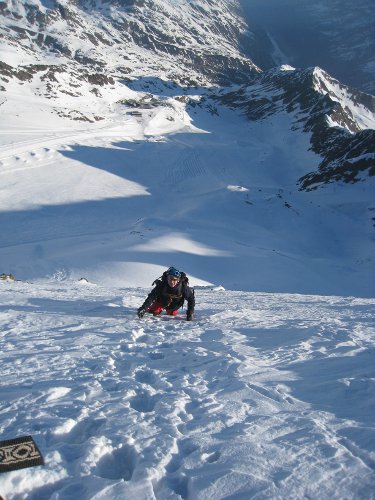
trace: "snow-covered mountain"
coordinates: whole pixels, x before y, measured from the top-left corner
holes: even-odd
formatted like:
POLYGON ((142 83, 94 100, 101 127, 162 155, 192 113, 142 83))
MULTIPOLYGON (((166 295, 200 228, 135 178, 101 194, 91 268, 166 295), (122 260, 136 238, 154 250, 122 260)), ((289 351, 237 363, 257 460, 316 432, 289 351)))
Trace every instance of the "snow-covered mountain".
POLYGON ((259 76, 254 83, 232 91, 222 91, 219 98, 220 102, 240 109, 251 120, 264 119, 273 115, 287 111, 293 118, 293 129, 309 133, 312 150, 323 158, 317 171, 306 174, 298 181, 302 189, 312 189, 323 183, 339 181, 353 183, 375 175, 375 98, 341 84, 319 68, 300 70, 285 66, 280 69, 268 71, 259 76))
MULTIPOLYGON (((373 97, 342 85, 319 68, 305 71, 274 71, 263 73, 252 61, 258 60, 263 69, 273 65, 271 38, 258 28, 250 32, 235 0, 189 2, 181 1, 176 9, 176 2, 150 1, 126 2, 68 2, 43 5, 37 2, 5 2, 1 4, 3 22, 1 28, 5 42, 0 69, 3 82, 2 90, 8 94, 14 81, 21 87, 32 87, 32 93, 59 101, 53 111, 59 115, 82 121, 97 121, 106 118, 114 104, 96 105, 97 112, 77 109, 77 99, 72 99, 69 107, 61 107, 61 96, 85 97, 89 92, 107 102, 110 94, 121 95, 113 91, 118 85, 119 78, 136 79, 152 76, 176 84, 208 84, 251 82, 248 88, 227 92, 223 102, 246 106, 246 114, 250 120, 263 118, 284 107, 290 114, 299 107, 298 122, 305 123, 301 129, 312 134, 312 147, 323 159, 318 172, 308 173, 301 181, 302 188, 309 188, 318 183, 336 180, 356 181, 368 174, 373 175, 374 165, 374 131, 374 118, 375 102, 373 97)), ((254 18, 260 19, 261 7, 256 3, 244 5, 246 13, 254 12, 254 18)), ((141 106, 146 102, 143 95, 140 99, 122 100, 124 104, 141 106)), ((154 90, 147 82, 141 80, 140 88, 154 90)), ((316 14, 321 6, 319 1, 313 10, 316 14)), ((330 8, 336 12, 336 3, 330 8)))
MULTIPOLYGON (((249 58, 250 51, 259 52, 263 42, 249 31, 234 0, 201 0, 192 2, 184 0, 84 1, 70 1, 47 4, 24 1, 2 3, 2 14, 6 20, 1 29, 7 45, 6 63, 27 66, 26 71, 33 73, 43 71, 38 65, 47 63, 46 55, 55 68, 53 72, 75 74, 86 80, 88 71, 123 78, 131 76, 159 76, 172 81, 187 84, 225 83, 248 80, 250 75, 260 70, 249 58)), ((265 53, 262 57, 266 59, 271 57, 265 53)))

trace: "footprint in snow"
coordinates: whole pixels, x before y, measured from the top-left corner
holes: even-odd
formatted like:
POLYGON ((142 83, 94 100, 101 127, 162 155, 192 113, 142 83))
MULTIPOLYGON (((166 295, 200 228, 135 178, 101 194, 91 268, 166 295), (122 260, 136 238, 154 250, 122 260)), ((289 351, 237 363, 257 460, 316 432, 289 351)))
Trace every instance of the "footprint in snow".
POLYGON ((199 449, 199 447, 190 439, 184 439, 177 442, 177 446, 178 450, 174 455, 173 453, 171 460, 167 465, 165 470, 169 473, 173 473, 177 471, 181 466, 184 459, 199 449))
POLYGON ((216 451, 212 453, 203 453, 202 456, 202 460, 207 463, 212 463, 217 462, 220 458, 221 455, 219 451, 216 451))
POLYGON ((188 486, 189 480, 186 476, 181 474, 176 477, 167 478, 167 483, 169 488, 177 495, 183 499, 189 498, 188 497, 188 486))
POLYGON ((141 413, 153 412, 157 401, 159 396, 151 395, 146 391, 141 391, 130 400, 130 406, 135 410, 141 413))
POLYGON ((138 370, 135 374, 135 378, 138 382, 152 386, 157 382, 157 378, 155 374, 152 370, 147 370, 140 369, 142 370, 138 370))
POLYGON ((164 359, 165 355, 159 352, 150 352, 148 355, 151 360, 157 360, 164 359))
POLYGON ((100 382, 102 387, 104 391, 111 392, 115 392, 120 391, 123 387, 123 383, 116 378, 113 378, 109 377, 105 379, 102 379, 100 382))
POLYGON ((57 435, 60 441, 65 441, 65 442, 77 445, 78 444, 82 444, 90 438, 96 435, 101 427, 105 424, 106 420, 105 418, 101 418, 97 419, 88 417, 72 426, 67 433, 60 432, 58 431, 57 435))
POLYGON ((202 333, 201 336, 200 336, 203 341, 216 341, 220 340, 224 336, 221 329, 215 329, 213 330, 208 330, 202 333))
POLYGON ((127 343, 122 343, 120 347, 120 351, 124 353, 136 353, 143 349, 142 348, 142 347, 135 344, 127 343))
POLYGON ((133 447, 129 445, 124 445, 101 457, 96 468, 96 473, 98 476, 106 479, 130 481, 137 463, 137 453, 133 447))

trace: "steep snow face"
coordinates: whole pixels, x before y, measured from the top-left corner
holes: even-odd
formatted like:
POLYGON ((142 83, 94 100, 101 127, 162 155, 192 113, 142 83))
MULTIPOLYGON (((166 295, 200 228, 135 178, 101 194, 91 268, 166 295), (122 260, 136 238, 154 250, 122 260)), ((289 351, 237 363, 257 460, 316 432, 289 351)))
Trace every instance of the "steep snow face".
POLYGON ((186 323, 184 313, 175 318, 146 316, 140 322, 135 313, 149 289, 105 287, 67 281, 50 283, 1 283, 0 345, 2 378, 0 424, 2 440, 32 434, 45 460, 45 465, 0 474, 0 490, 5 499, 154 499, 223 500, 228 498, 257 499, 284 498, 354 498, 373 499, 375 488, 374 398, 375 394, 374 352, 375 332, 374 313, 375 299, 321 296, 262 294, 196 289, 197 307, 195 321, 186 323))
POLYGON ((236 6, 237 2, 233 0, 212 1, 208 0, 191 1, 181 0, 144 0, 132 2, 74 2, 70 1, 54 4, 19 2, 2 4, 2 12, 5 17, 2 30, 7 46, 4 63, 32 64, 46 62, 46 55, 58 56, 57 64, 66 61, 78 63, 102 73, 110 73, 128 77, 132 75, 143 76, 151 75, 186 83, 230 82, 248 79, 250 74, 259 71, 248 57, 252 47, 261 45, 254 34, 250 33, 236 6))
POLYGON ((285 61, 299 68, 314 66, 320 66, 344 83, 368 93, 375 94, 375 16, 373 0, 359 0, 355 2, 348 0, 282 0, 251 0, 240 0, 249 21, 256 22, 266 30, 282 52, 285 61))

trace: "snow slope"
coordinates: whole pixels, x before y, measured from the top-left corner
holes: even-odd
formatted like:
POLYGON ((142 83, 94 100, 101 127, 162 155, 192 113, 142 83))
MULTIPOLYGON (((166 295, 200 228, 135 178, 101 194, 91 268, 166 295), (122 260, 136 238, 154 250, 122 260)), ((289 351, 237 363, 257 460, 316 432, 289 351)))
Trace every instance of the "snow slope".
POLYGON ((196 290, 198 304, 195 322, 184 322, 184 316, 137 319, 134 313, 148 289, 106 287, 69 281, 51 281, 37 284, 0 282, 2 301, 0 312, 2 377, 0 428, 3 438, 32 434, 45 457, 45 466, 0 475, 0 493, 7 499, 136 499, 307 498, 375 498, 374 395, 374 299, 240 292, 200 288, 196 290))
MULTIPOLYGON (((188 271, 196 284, 205 283, 223 284, 226 288, 255 291, 374 296, 373 179, 354 185, 335 184, 311 193, 298 192, 296 180, 319 165, 319 157, 309 151, 309 136, 293 130, 294 113, 280 113, 266 120, 250 122, 234 111, 218 106, 214 108, 188 107, 182 98, 160 95, 160 104, 135 110, 121 106, 102 122, 73 126, 68 120, 49 116, 39 101, 28 103, 25 113, 9 114, 18 101, 11 96, 3 106, 5 122, 1 127, 0 170, 1 179, 0 222, 2 229, 0 251, 3 273, 12 273, 21 280, 36 280, 58 274, 77 279, 84 275, 92 282, 122 286, 148 286, 162 270, 172 264, 188 271)), ((123 86, 124 96, 138 94, 123 86)), ((121 90, 117 90, 113 100, 119 100, 121 90)))
POLYGON ((40 74, 26 85, 12 80, 0 105, 0 273, 15 274, 17 282, 0 281, 0 360, 2 371, 0 397, 0 439, 32 434, 45 458, 46 466, 0 474, 0 494, 7 499, 130 499, 313 498, 375 498, 374 381, 375 290, 373 177, 354 185, 335 183, 311 192, 298 191, 296 180, 317 168, 321 160, 310 149, 309 135, 294 129, 298 114, 282 112, 252 123, 239 113, 208 99, 207 89, 186 89, 149 78, 152 95, 138 90, 148 82, 107 83, 99 99, 89 84, 81 83, 79 97, 68 96, 63 83, 53 98, 46 99, 40 74), (140 322, 135 313, 149 291, 153 280, 170 264, 187 271, 197 296, 196 320, 186 323, 183 310, 177 319, 147 317, 140 322))
MULTIPOLYGON (((352 186, 336 184, 310 193, 297 191, 294 180, 320 162, 308 148, 308 137, 290 130, 294 118, 285 112, 263 122, 250 122, 225 107, 187 107, 185 98, 161 97, 161 104, 135 110, 119 106, 107 119, 97 123, 76 124, 47 112, 39 100, 29 102, 10 115, 11 98, 2 106, 0 183, 1 272, 16 274, 17 282, 0 281, 0 360, 1 364, 0 431, 3 440, 31 433, 45 457, 46 466, 0 474, 0 495, 9 499, 133 499, 306 498, 375 498, 374 393, 374 271, 371 217, 372 181, 352 186), (152 281, 170 264, 187 271, 197 295, 196 321, 185 322, 184 310, 177 319, 147 317, 140 322, 135 313, 150 289, 152 281)), ((136 93, 123 87, 124 98, 136 93)))

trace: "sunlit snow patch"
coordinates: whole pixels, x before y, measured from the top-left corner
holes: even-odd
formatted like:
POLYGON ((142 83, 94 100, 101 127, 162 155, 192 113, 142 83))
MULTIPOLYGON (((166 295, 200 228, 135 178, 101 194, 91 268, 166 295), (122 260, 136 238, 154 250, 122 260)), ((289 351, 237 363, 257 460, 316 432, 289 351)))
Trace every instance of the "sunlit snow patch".
POLYGON ((283 71, 295 71, 295 68, 287 64, 284 64, 280 66, 280 70, 283 71))
POLYGON ((249 189, 242 186, 234 185, 228 185, 227 188, 229 191, 240 192, 248 192, 249 190, 249 189))
POLYGON ((150 252, 158 251, 159 252, 180 252, 205 256, 230 256, 231 253, 209 247, 201 243, 199 243, 190 239, 184 233, 172 233, 152 239, 146 243, 138 244, 132 247, 131 250, 150 252))

